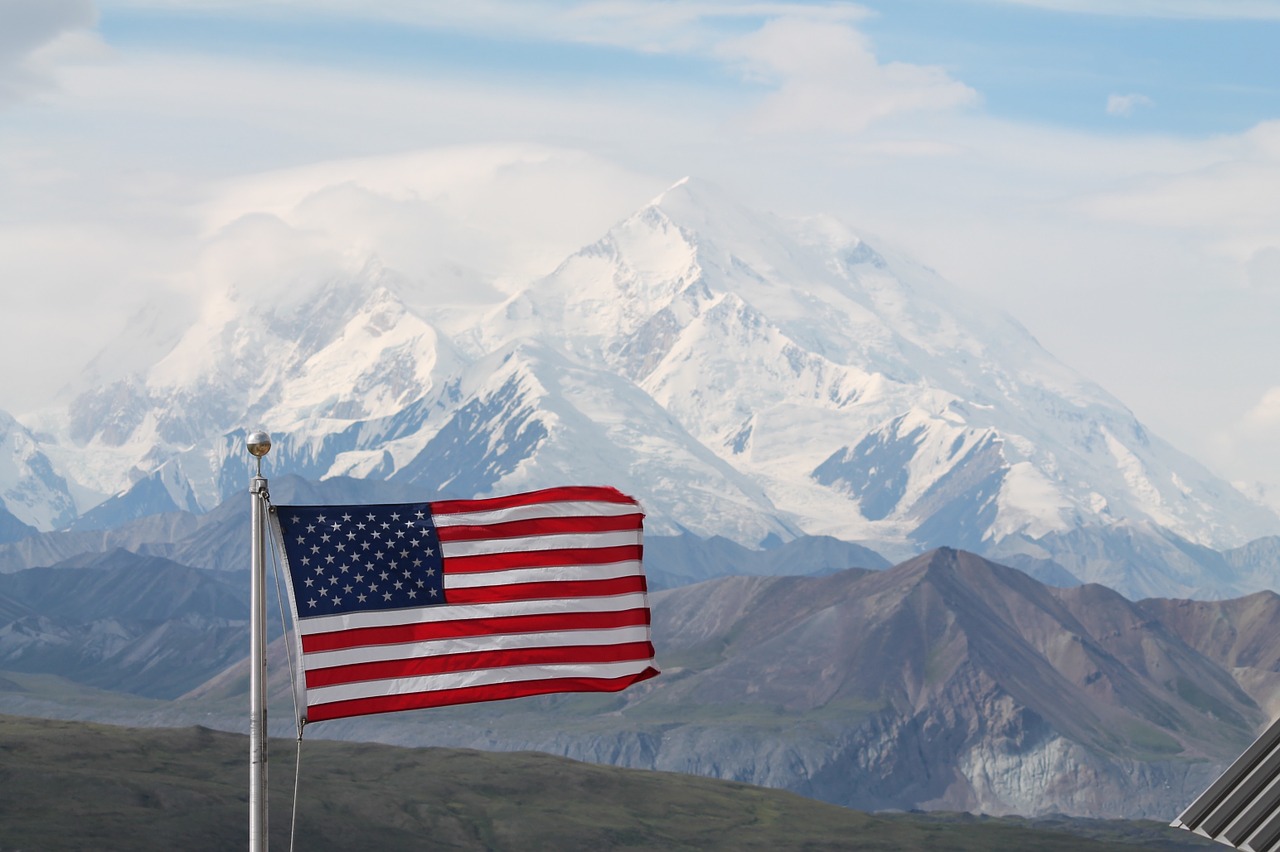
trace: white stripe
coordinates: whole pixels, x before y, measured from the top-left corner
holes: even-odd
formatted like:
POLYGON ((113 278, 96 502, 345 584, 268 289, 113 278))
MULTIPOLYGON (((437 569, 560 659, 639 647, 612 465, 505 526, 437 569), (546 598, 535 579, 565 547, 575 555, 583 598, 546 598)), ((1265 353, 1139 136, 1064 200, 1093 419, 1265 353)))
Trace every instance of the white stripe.
POLYGON ((619 503, 592 501, 558 501, 493 510, 451 513, 433 512, 432 518, 435 526, 483 525, 510 521, 554 517, 615 516, 637 514, 641 511, 636 503, 619 503))
POLYGON ((616 678, 640 673, 653 663, 651 659, 613 663, 567 664, 507 667, 346 684, 307 689, 307 706, 313 706, 346 700, 437 691, 467 687, 552 679, 569 677, 616 678))
POLYGON ((445 558, 501 553, 565 549, 598 548, 627 545, 638 545, 642 543, 641 531, 636 529, 610 532, 556 534, 547 534, 508 538, 498 538, 441 542, 442 554, 445 558))
POLYGON ((394 660, 420 658, 481 651, 568 646, 600 646, 650 641, 650 629, 646 626, 630 626, 600 630, 564 631, 526 634, 492 635, 444 639, 393 645, 381 645, 311 653, 304 657, 304 666, 307 671, 345 665, 394 660))
POLYGON ((573 566, 552 566, 539 568, 511 569, 470 573, 446 573, 443 580, 445 589, 487 587, 521 583, 538 582, 611 579, 643 574, 639 560, 627 560, 613 563, 573 566))
POLYGON ((646 595, 640 591, 621 595, 558 599, 504 602, 468 605, 452 605, 359 612, 299 619, 298 629, 304 636, 359 628, 442 622, 476 618, 485 618, 521 615, 554 615, 578 612, 619 612, 632 609, 648 608, 646 595))

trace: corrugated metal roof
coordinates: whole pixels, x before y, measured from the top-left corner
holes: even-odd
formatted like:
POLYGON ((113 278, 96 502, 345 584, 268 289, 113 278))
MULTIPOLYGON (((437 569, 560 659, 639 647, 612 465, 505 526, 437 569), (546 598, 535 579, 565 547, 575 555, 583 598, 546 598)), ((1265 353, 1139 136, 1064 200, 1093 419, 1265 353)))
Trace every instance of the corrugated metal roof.
POLYGON ((1280 852, 1280 719, 1278 719, 1203 793, 1171 824, 1247 852, 1280 852))

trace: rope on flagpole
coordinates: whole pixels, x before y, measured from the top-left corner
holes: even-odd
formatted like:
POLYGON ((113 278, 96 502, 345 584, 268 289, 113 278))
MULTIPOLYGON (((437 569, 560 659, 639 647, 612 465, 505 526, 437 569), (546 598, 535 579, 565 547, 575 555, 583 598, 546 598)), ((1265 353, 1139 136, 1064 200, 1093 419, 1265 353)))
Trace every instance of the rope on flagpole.
MULTIPOLYGON (((293 704, 296 729, 296 753, 289 850, 293 852, 296 834, 298 807, 301 755, 303 732, 306 724, 299 711, 296 669, 288 636, 289 626, 283 604, 284 596, 281 585, 281 566, 279 558, 279 548, 282 544, 276 537, 277 528, 271 524, 270 536, 273 543, 271 550, 272 573, 276 588, 278 608, 284 637, 284 643, 291 687, 290 691, 293 704)), ((268 508, 271 513, 275 511, 268 496, 268 508)))
POLYGON ((306 723, 300 723, 296 744, 295 774, 289 849, 293 852, 297 824, 298 802, 302 740, 302 729, 306 723))
MULTIPOLYGON (((281 544, 276 537, 276 528, 272 524, 270 534, 274 545, 271 551, 272 571, 277 593, 277 600, 282 629, 285 639, 284 643, 291 686, 291 694, 298 739, 301 740, 305 723, 299 711, 297 683, 297 674, 288 636, 289 626, 283 604, 284 596, 281 585, 281 576, 282 572, 279 557, 279 548, 281 544)), ((268 507, 271 512, 275 511, 268 498, 268 507)))

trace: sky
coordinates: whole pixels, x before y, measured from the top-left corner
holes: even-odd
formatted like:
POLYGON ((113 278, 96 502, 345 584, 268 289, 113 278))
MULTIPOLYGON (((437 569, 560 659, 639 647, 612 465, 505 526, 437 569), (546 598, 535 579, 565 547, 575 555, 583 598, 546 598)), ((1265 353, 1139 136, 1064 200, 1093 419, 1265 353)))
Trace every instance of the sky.
POLYGON ((0 0, 0 359, 0 408, 19 416, 46 404, 148 302, 180 307, 227 280, 266 283, 327 253, 370 251, 426 279, 453 264, 477 268, 497 283, 535 275, 687 174, 710 180, 752 206, 786 215, 826 213, 919 259, 962 288, 1015 316, 1054 354, 1119 397, 1153 430, 1224 477, 1280 497, 1280 58, 1280 0, 867 0, 861 3, 478 0, 464 4, 374 0, 0 0), (268 214, 286 218, 291 227, 271 233, 268 214))

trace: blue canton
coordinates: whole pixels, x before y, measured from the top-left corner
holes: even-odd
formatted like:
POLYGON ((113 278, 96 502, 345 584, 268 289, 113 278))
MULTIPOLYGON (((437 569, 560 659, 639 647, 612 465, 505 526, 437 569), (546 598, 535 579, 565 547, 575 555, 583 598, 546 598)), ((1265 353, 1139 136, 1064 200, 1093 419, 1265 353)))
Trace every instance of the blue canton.
POLYGON ((377 610, 396 609, 444 604, 443 563, 440 546, 428 503, 411 504, 335 506, 281 506, 273 507, 283 536, 296 607, 301 618, 377 610))

